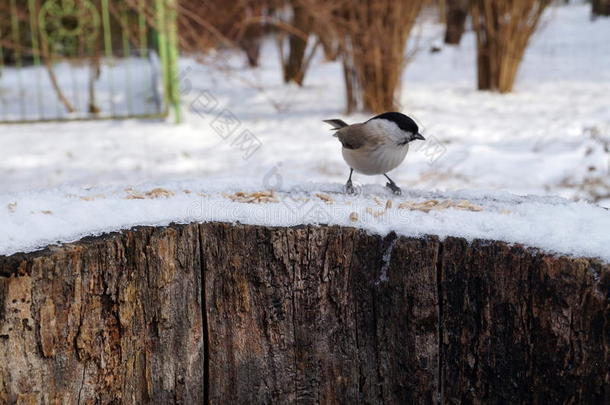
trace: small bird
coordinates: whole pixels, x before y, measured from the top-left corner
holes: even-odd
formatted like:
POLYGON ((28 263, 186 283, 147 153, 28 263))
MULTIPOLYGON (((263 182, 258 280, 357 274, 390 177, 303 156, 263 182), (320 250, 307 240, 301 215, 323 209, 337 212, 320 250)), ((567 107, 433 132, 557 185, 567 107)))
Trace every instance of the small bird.
POLYGON ((353 171, 368 175, 378 175, 383 174, 389 181, 386 185, 394 194, 401 195, 401 189, 386 174, 401 164, 406 156, 409 148, 409 143, 415 140, 426 140, 419 132, 418 125, 410 117, 398 112, 386 112, 372 118, 365 122, 350 125, 339 119, 324 120, 324 122, 330 124, 335 132, 333 136, 337 137, 342 145, 342 154, 345 161, 351 169, 346 185, 346 191, 352 195, 355 191, 351 179, 353 171))

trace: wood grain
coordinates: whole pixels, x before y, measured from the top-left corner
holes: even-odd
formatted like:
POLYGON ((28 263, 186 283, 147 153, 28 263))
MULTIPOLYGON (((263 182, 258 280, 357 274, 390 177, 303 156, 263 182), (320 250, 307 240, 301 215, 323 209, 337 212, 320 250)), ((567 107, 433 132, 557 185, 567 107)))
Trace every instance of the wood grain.
POLYGON ((610 267, 595 260, 555 256, 514 245, 490 241, 467 242, 458 238, 375 236, 354 228, 305 226, 287 228, 210 223, 137 228, 31 253, 0 257, 0 404, 287 404, 409 404, 461 403, 482 404, 523 403, 610 404, 610 267))

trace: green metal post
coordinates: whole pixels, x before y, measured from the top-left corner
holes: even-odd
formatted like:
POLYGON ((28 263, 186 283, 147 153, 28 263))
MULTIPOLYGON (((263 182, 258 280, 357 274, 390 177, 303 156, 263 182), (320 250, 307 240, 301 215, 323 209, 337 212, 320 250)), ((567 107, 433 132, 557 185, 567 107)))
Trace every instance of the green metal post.
MULTIPOLYGON (((112 45, 111 29, 110 24, 109 9, 108 0, 101 0, 102 8, 102 19, 104 35, 104 40, 105 56, 111 64, 113 58, 112 45)), ((112 70, 113 72, 112 66, 108 70, 109 83, 110 93, 111 114, 115 116, 114 93, 113 77, 112 70)))
POLYGON ((163 95, 164 103, 166 108, 170 105, 169 92, 169 79, 167 65, 167 53, 168 55, 167 47, 166 22, 165 15, 164 0, 155 0, 157 24, 157 40, 161 64, 163 88, 163 95))
POLYGON ((158 29, 157 37, 162 69, 162 73, 164 88, 164 98, 166 105, 173 108, 175 115, 175 119, 177 123, 181 122, 182 118, 180 106, 178 82, 177 61, 178 55, 176 25, 176 15, 175 0, 156 0, 156 5, 158 29))
POLYGON ((28 4, 30 17, 30 26, 32 42, 34 64, 39 67, 41 63, 40 58, 40 50, 38 38, 38 31, 36 23, 36 15, 35 0, 28 0, 28 4))
POLYGON ((167 0, 168 10, 168 71, 170 86, 170 95, 174 109, 176 119, 176 123, 182 122, 182 115, 180 101, 180 94, 178 74, 178 58, 179 56, 177 30, 177 21, 176 0, 167 0))
POLYGON ((37 83, 37 89, 38 107, 40 118, 44 117, 44 111, 42 99, 43 95, 42 94, 40 74, 41 59, 40 58, 40 48, 38 38, 39 30, 38 32, 36 21, 36 16, 37 14, 35 4, 35 0, 28 0, 28 5, 30 17, 30 30, 32 42, 34 64, 37 69, 36 75, 37 83))

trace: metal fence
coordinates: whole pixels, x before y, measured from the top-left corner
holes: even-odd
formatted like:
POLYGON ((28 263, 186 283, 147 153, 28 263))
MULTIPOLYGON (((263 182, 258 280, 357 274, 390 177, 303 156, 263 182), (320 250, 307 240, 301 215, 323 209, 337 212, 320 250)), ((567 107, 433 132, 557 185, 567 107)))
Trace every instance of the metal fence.
POLYGON ((95 119, 107 119, 166 116, 170 109, 174 109, 176 120, 180 121, 179 94, 177 79, 177 49, 176 12, 172 0, 132 0, 124 1, 102 0, 1 0, 0 5, 0 123, 95 119))

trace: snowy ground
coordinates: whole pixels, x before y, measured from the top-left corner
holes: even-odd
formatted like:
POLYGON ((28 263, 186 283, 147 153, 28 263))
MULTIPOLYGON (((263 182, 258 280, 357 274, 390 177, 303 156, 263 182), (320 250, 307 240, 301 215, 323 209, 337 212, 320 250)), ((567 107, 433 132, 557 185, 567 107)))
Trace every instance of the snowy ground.
MULTIPOLYGON (((276 52, 271 42, 265 47, 260 69, 245 69, 241 56, 223 55, 211 66, 202 66, 187 58, 181 61, 185 122, 180 125, 150 121, 118 121, 0 126, 0 201, 0 254, 43 245, 44 241, 71 240, 89 230, 97 232, 133 225, 188 219, 193 196, 180 192, 180 182, 191 184, 194 192, 203 192, 210 187, 220 193, 219 184, 227 184, 227 191, 275 189, 286 191, 305 183, 310 194, 317 190, 337 191, 349 173, 340 155, 339 144, 321 120, 336 117, 351 122, 367 119, 366 115, 344 116, 343 85, 339 63, 314 62, 303 89, 282 84, 276 52), (124 197, 110 197, 131 186, 143 190, 161 186, 176 193, 168 199, 152 200, 147 208, 118 204, 124 197), (85 203, 78 197, 89 194, 105 196, 85 203), (120 209, 135 211, 116 216, 120 209), (187 204, 179 210, 172 203, 187 204), (36 233, 38 238, 19 236, 36 233)), ((439 197, 442 190, 444 200, 463 199, 468 190, 488 190, 471 194, 475 200, 487 201, 500 193, 504 200, 520 199, 503 193, 553 195, 610 206, 610 19, 590 20, 590 5, 570 5, 550 9, 526 54, 514 93, 505 96, 475 91, 474 36, 467 33, 460 48, 445 47, 440 53, 428 53, 429 46, 440 43, 442 28, 430 22, 419 25, 418 53, 405 72, 403 93, 399 101, 404 112, 416 118, 428 140, 410 151, 405 163, 390 175, 408 192, 405 201, 439 197)), ((539 220, 530 209, 521 228, 503 235, 510 223, 492 221, 475 232, 469 228, 470 235, 526 242, 555 251, 605 257, 600 242, 608 243, 610 238, 599 235, 599 240, 578 248, 565 243, 541 246, 545 234, 526 234, 542 228, 566 235, 594 230, 607 219, 608 211, 583 203, 572 205, 561 202, 570 212, 582 214, 580 226, 577 217, 563 229, 558 215, 568 214, 551 209, 540 213, 539 220)), ((465 234, 447 217, 429 227, 428 232, 465 234)), ((355 176, 357 183, 384 184, 383 177, 355 176)), ((400 225, 405 235, 424 231, 400 225)), ((219 219, 230 214, 218 213, 203 218, 219 219)), ((329 223, 349 221, 347 214, 329 223)), ((382 188, 369 186, 384 198, 382 188)), ((361 209, 374 200, 371 195, 361 209)), ((482 215, 467 211, 463 215, 482 215)), ((511 218, 498 212, 499 218, 511 218)))

